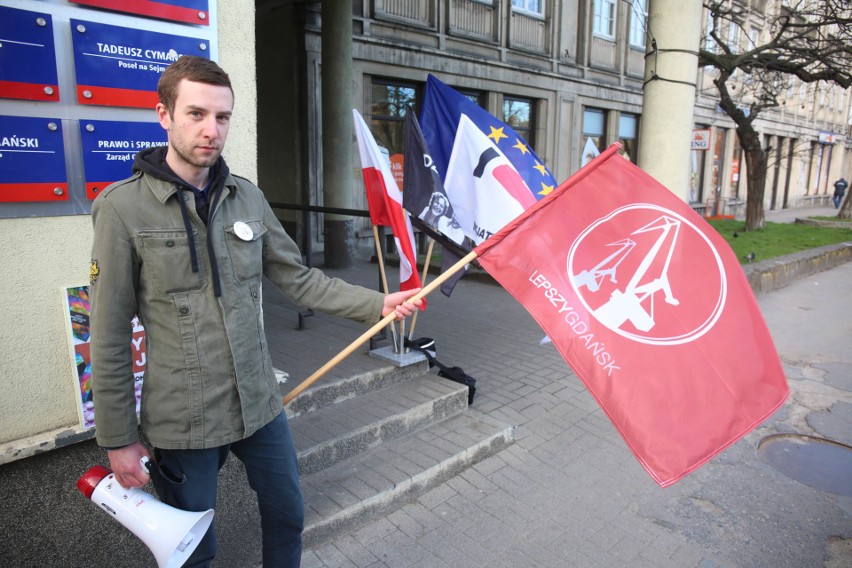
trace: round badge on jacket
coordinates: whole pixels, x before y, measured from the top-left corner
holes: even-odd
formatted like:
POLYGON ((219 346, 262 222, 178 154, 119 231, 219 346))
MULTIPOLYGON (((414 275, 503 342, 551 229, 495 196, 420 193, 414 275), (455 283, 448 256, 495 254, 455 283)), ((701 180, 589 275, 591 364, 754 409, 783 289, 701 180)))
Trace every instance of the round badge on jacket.
POLYGON ((251 228, 245 223, 240 220, 233 225, 233 229, 236 236, 242 240, 246 241, 250 241, 253 237, 253 232, 251 228))

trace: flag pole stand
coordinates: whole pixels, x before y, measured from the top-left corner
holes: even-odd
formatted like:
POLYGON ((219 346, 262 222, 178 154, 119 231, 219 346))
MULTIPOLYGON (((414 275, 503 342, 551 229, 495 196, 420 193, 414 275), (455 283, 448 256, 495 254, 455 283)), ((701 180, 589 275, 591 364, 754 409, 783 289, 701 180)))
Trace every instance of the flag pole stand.
MULTIPOLYGON (((396 315, 394 311, 375 324, 309 377, 298 385, 283 398, 282 402, 285 406, 294 398, 338 364, 385 327, 396 319, 396 315)), ((409 300, 416 301, 422 299, 441 285, 447 279, 477 258, 477 254, 475 250, 469 253, 455 264, 437 277, 409 300)))
MULTIPOLYGON (((430 241, 427 250, 422 273, 422 284, 426 286, 428 270, 430 266, 432 253, 434 248, 435 240, 430 238, 430 241)), ((414 331, 419 313, 419 311, 413 314, 408 339, 409 341, 413 340, 414 331)), ((405 352, 409 352, 409 349, 405 347, 405 352)))

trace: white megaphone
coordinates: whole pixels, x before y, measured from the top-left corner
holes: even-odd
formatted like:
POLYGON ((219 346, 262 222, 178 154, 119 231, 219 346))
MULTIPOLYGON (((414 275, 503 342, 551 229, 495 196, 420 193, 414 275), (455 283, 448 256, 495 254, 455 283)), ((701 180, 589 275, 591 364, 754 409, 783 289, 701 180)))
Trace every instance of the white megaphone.
POLYGON ((113 517, 142 540, 155 556, 159 568, 177 568, 183 565, 203 538, 213 519, 214 513, 212 509, 202 512, 190 512, 174 508, 161 502, 148 493, 138 488, 125 489, 117 481, 113 473, 105 467, 99 465, 91 468, 78 480, 77 487, 85 496, 113 517))

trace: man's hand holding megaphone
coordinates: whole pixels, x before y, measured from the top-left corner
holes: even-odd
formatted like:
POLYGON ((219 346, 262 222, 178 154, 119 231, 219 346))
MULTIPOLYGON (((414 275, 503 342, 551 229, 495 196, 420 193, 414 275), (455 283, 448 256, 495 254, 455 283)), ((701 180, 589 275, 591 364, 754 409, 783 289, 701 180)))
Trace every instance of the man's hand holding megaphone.
POLYGON ((117 449, 107 450, 111 470, 115 474, 115 478, 122 487, 127 488, 143 487, 151 479, 148 471, 143 464, 143 459, 150 460, 153 462, 152 458, 146 447, 140 442, 136 442, 127 446, 117 449))

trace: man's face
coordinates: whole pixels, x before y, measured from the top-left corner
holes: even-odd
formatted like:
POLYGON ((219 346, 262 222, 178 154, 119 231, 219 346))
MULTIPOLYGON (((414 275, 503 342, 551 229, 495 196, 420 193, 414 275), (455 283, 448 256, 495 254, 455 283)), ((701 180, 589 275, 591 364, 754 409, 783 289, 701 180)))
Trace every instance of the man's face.
POLYGON ((208 168, 214 165, 221 154, 228 134, 233 107, 233 95, 229 87, 188 81, 184 79, 179 84, 173 112, 171 115, 162 103, 157 105, 158 117, 163 128, 167 130, 170 151, 181 164, 199 168, 208 168))

